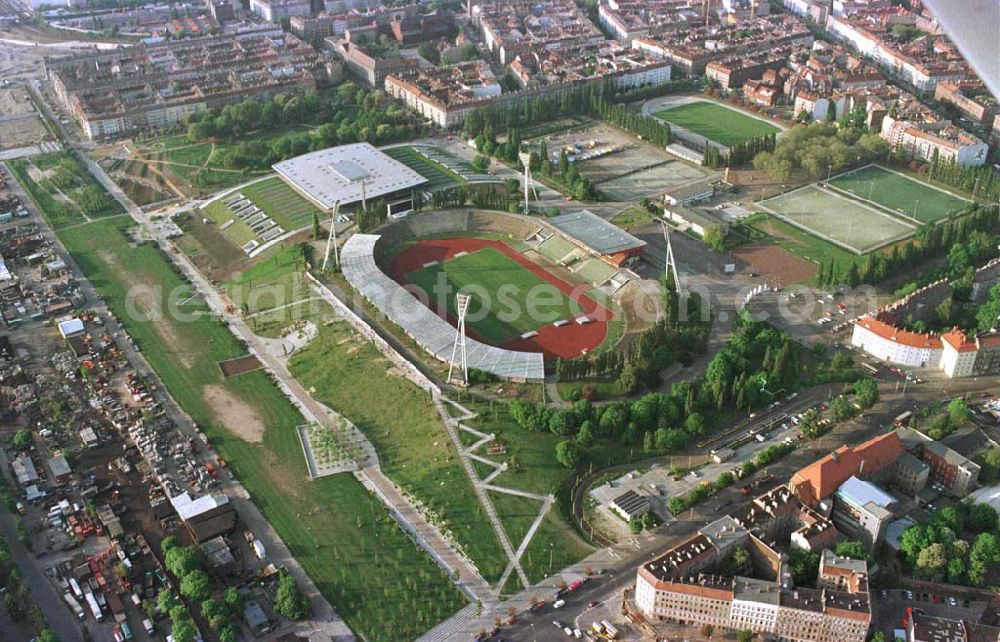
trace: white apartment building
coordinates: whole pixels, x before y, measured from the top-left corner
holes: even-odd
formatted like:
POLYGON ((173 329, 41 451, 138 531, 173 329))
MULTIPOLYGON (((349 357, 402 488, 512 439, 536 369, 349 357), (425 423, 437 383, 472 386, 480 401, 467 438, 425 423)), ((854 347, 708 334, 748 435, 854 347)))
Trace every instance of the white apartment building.
POLYGON ((914 368, 919 367, 936 366, 940 363, 942 352, 941 338, 935 335, 918 333, 899 329, 869 315, 855 322, 852 337, 852 345, 883 361, 914 368))
POLYGON ((276 23, 286 18, 297 17, 304 17, 309 16, 312 12, 311 0, 250 0, 250 8, 251 12, 267 21, 276 23))

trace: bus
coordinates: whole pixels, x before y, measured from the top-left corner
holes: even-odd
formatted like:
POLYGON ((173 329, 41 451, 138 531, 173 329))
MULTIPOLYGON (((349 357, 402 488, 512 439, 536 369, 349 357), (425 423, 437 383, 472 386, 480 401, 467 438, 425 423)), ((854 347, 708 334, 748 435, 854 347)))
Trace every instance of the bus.
POLYGON ((877 376, 879 371, 877 366, 867 362, 861 362, 858 367, 867 374, 871 376, 877 376))

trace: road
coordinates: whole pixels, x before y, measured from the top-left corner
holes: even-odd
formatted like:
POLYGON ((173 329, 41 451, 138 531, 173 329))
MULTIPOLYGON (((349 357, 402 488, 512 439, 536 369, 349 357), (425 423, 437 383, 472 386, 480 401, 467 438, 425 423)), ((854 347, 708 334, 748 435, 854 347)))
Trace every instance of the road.
MULTIPOLYGON (((37 605, 41 608, 47 625, 54 630, 62 642, 83 642, 80 623, 64 604, 62 598, 36 561, 31 551, 22 546, 17 537, 17 519, 0 501, 0 530, 21 573, 22 579, 30 589, 37 605), (56 608, 46 608, 52 604, 61 605, 56 608)), ((16 484, 7 473, 10 469, 5 453, 0 449, 0 465, 9 487, 16 488, 16 484)), ((100 635, 95 638, 100 641, 111 640, 110 632, 103 632, 108 636, 100 635)))

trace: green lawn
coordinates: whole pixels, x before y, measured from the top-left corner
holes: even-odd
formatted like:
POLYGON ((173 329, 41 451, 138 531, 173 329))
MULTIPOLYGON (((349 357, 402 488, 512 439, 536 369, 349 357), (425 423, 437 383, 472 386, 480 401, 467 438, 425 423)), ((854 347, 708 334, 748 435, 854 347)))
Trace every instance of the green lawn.
MULTIPOLYGON (((324 215, 321 211, 287 185, 280 177, 275 176, 243 187, 239 191, 287 232, 311 226, 314 213, 322 219, 324 215)), ((202 214, 220 226, 231 220, 235 222, 221 231, 237 245, 241 246, 258 237, 248 225, 236 217, 233 212, 224 202, 229 195, 210 202, 201 209, 202 214)))
POLYGON ((714 103, 702 101, 683 105, 656 112, 654 116, 698 134, 727 147, 752 138, 778 132, 778 128, 766 122, 714 103))
POLYGON ((293 230, 306 227, 312 224, 314 214, 323 219, 325 214, 291 188, 279 177, 275 176, 246 186, 240 191, 280 225, 287 230, 293 230))
POLYGON ((463 598, 432 560, 411 542, 380 503, 352 477, 344 474, 309 482, 295 428, 304 420, 263 370, 224 380, 215 362, 245 354, 245 349, 223 324, 206 314, 182 320, 171 314, 137 318, 130 315, 125 303, 129 290, 139 286, 158 288, 162 295, 150 302, 139 297, 131 304, 147 314, 164 305, 171 293, 191 291, 157 247, 146 243, 132 248, 123 232, 124 219, 111 219, 59 232, 64 244, 119 318, 178 403, 205 432, 289 548, 348 624, 371 640, 391 642, 415 638, 463 606, 463 598), (249 441, 239 436, 236 423, 248 417, 261 425, 259 440, 249 441), (225 415, 220 415, 219 398, 228 401, 225 415))
POLYGON ((223 285, 231 301, 247 315, 247 323, 256 334, 272 338, 282 336, 287 329, 307 321, 321 322, 331 316, 332 309, 325 301, 313 300, 315 295, 304 276, 305 260, 300 246, 288 246, 280 249, 270 256, 257 262, 234 279, 223 285))
POLYGON ((474 332, 488 341, 498 345, 545 325, 561 320, 571 320, 583 313, 575 303, 555 287, 496 249, 484 248, 433 266, 414 271, 406 276, 410 281, 428 293, 433 303, 437 303, 435 286, 441 278, 452 287, 446 299, 449 314, 455 315, 455 291, 466 287, 474 300, 470 303, 468 325, 474 332), (533 315, 528 301, 536 301, 533 315), (482 307, 488 303, 490 308, 484 315, 482 307))
POLYGON ((940 221, 967 210, 971 203, 965 199, 930 186, 904 175, 876 165, 870 165, 859 170, 833 178, 830 182, 833 186, 851 193, 860 198, 872 201, 890 210, 904 213, 922 223, 932 223, 940 221))
POLYGON ((323 327, 318 337, 292 357, 290 367, 295 377, 321 401, 349 418, 375 445, 383 471, 394 481, 433 510, 443 521, 489 583, 498 580, 506 564, 505 554, 465 472, 441 418, 427 393, 400 375, 392 364, 368 341, 359 336, 345 321, 323 327))
POLYGON ((646 209, 639 207, 630 207, 618 214, 611 220, 612 223, 626 230, 630 230, 660 220, 646 209))
MULTIPOLYGON (((462 402, 478 414, 478 418, 465 422, 483 432, 494 434, 507 446, 507 454, 491 457, 497 462, 507 461, 511 467, 494 479, 493 484, 541 495, 556 494, 560 484, 572 473, 555 460, 555 445, 564 438, 549 432, 529 432, 520 427, 509 415, 505 404, 497 402, 488 403, 462 402)), ((553 568, 557 570, 586 557, 594 550, 584 542, 560 512, 559 504, 555 503, 551 508, 522 559, 522 565, 533 584, 549 574, 549 543, 556 542, 556 549, 553 553, 553 568), (529 560, 527 551, 533 552, 529 560)), ((500 493, 492 492, 491 497, 498 515, 503 523, 513 546, 517 548, 542 507, 541 501, 500 493)), ((601 443, 594 448, 603 452, 621 451, 616 445, 601 443)), ((478 453, 486 456, 485 448, 478 453)))
POLYGON ((387 155, 414 170, 429 181, 424 187, 431 190, 436 190, 441 188, 459 184, 465 184, 465 180, 448 168, 424 156, 411 147, 395 147, 383 150, 387 155))
POLYGON ((24 187, 39 208, 50 225, 55 229, 86 222, 87 218, 93 219, 124 214, 125 210, 93 177, 85 167, 66 151, 10 161, 8 165, 20 184, 24 187), (37 182, 32 176, 40 177, 37 182))

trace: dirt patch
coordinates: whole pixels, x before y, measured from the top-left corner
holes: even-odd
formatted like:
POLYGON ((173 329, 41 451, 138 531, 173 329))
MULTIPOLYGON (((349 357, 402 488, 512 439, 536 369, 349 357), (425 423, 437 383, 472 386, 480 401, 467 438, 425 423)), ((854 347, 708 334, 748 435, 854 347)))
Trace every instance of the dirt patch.
POLYGON ((816 265, 780 247, 766 243, 756 242, 741 246, 733 250, 732 254, 748 265, 751 271, 761 274, 768 283, 775 287, 783 287, 808 280, 814 277, 817 271, 816 265))
POLYGON ((254 410, 247 405, 225 388, 218 385, 208 385, 203 388, 203 396, 206 402, 210 406, 218 421, 233 435, 248 442, 255 443, 261 443, 266 427, 254 410))
POLYGON ((262 365, 258 358, 252 354, 246 356, 218 362, 219 367, 224 377, 230 377, 260 369, 262 365))
POLYGON ((0 122, 0 149, 9 149, 34 145, 51 139, 48 130, 37 116, 19 118, 14 120, 0 122))

